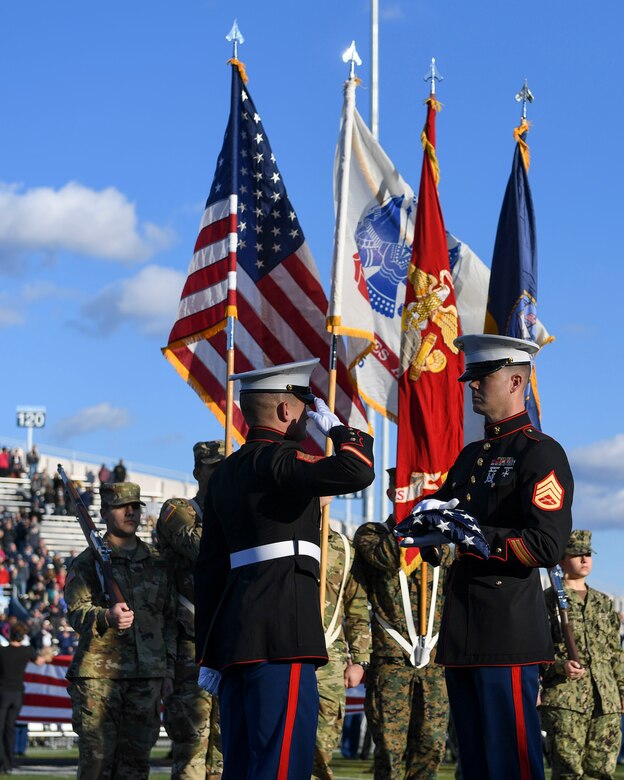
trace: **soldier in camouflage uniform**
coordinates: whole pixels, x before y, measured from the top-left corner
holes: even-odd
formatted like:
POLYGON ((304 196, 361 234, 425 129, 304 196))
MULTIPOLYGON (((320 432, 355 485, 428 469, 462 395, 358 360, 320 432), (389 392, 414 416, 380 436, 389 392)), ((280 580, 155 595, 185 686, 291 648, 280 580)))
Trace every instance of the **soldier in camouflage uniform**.
POLYGON ((91 548, 87 548, 71 564, 65 586, 69 622, 81 638, 67 675, 72 706, 72 724, 79 737, 79 756, 78 779, 89 780, 97 778, 119 778, 125 780, 143 780, 149 776, 149 753, 158 736, 160 725, 160 700, 171 694, 176 652, 175 596, 164 558, 138 538, 136 533, 140 520, 140 490, 138 485, 126 482, 100 485, 101 513, 107 528, 105 539, 111 550, 112 573, 126 600, 107 608, 100 571, 91 548))
POLYGON ((541 705, 542 728, 547 732, 547 741, 551 760, 553 780, 589 778, 607 779, 614 777, 621 740, 621 715, 624 696, 624 657, 620 642, 620 620, 610 597, 585 585, 585 580, 592 568, 591 531, 577 530, 572 533, 561 564, 564 571, 564 587, 568 600, 568 613, 579 656, 579 663, 569 660, 558 619, 556 592, 551 588, 545 592, 555 650, 555 663, 543 669, 541 705))
MULTIPOLYGON (((444 756, 449 709, 443 668, 434 664, 433 659, 421 669, 416 668, 413 655, 414 642, 410 640, 410 620, 418 628, 421 575, 420 567, 407 576, 401 569, 401 551, 392 532, 396 519, 391 515, 385 523, 367 523, 358 528, 353 539, 356 552, 353 575, 364 583, 372 609, 371 619, 373 646, 371 666, 367 674, 365 712, 375 745, 374 764, 374 780, 397 780, 401 778, 433 780, 444 756), (411 615, 406 614, 403 595, 408 594, 411 615)), ((435 610, 433 637, 438 633, 443 605, 443 581, 451 559, 449 547, 443 546, 435 610)), ((427 604, 431 605, 434 569, 427 565, 427 604)), ((395 486, 395 469, 389 469, 388 497, 393 501, 395 486)))
POLYGON ((317 669, 317 675, 320 704, 314 763, 312 776, 321 780, 331 780, 334 776, 329 765, 333 751, 339 744, 341 738, 346 695, 345 688, 356 687, 361 681, 370 660, 370 626, 367 599, 364 589, 350 574, 353 552, 351 544, 345 536, 330 529, 329 535, 324 623, 329 660, 327 665, 317 669))
POLYGON ((222 440, 196 443, 193 448, 194 460, 194 477, 198 483, 198 494, 191 500, 179 498, 170 499, 163 504, 157 524, 158 547, 173 568, 178 598, 177 618, 178 636, 174 692, 167 701, 164 713, 165 726, 172 741, 172 778, 182 780, 202 780, 206 777, 219 777, 223 767, 219 726, 218 700, 199 687, 197 683, 199 668, 195 662, 193 568, 198 554, 202 528, 203 504, 207 483, 215 468, 225 458, 225 446, 222 440))

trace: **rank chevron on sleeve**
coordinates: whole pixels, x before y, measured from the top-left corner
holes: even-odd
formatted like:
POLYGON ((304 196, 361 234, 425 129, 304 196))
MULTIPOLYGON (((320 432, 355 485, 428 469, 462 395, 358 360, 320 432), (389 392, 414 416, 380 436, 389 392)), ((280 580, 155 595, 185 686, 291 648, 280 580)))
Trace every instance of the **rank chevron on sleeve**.
POLYGON ((543 479, 536 484, 534 488, 533 499, 533 504, 544 511, 554 511, 562 508, 565 491, 557 479, 554 469, 543 479))

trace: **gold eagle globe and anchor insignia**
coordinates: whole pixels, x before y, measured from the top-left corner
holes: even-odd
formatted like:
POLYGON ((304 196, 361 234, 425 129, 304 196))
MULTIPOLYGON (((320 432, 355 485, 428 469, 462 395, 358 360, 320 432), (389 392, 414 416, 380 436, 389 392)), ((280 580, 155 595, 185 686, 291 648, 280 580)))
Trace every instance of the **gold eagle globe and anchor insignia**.
POLYGON ((437 327, 447 348, 454 354, 458 354, 458 348, 454 346, 453 341, 458 335, 458 314, 456 306, 452 305, 446 307, 442 305, 451 293, 452 287, 452 276, 447 270, 441 270, 439 279, 419 269, 414 269, 410 279, 413 285, 416 300, 408 304, 402 313, 402 326, 405 347, 402 351, 402 368, 405 372, 409 365, 409 380, 417 381, 425 370, 434 373, 442 372, 447 366, 447 359, 442 349, 434 349, 438 336, 432 329, 423 337, 423 333, 430 324, 437 327))

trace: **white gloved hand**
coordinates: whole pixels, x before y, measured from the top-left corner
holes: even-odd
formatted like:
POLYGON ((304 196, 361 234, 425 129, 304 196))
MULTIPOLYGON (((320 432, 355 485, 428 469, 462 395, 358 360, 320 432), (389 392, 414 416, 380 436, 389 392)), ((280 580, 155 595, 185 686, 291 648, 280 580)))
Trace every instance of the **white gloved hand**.
POLYGON ((220 672, 204 666, 200 667, 198 682, 199 687, 205 690, 212 695, 216 695, 218 691, 220 681, 222 676, 220 672))
POLYGON ((451 510, 457 508, 460 499, 454 498, 446 502, 431 498, 422 499, 412 510, 410 514, 415 515, 425 511, 438 510, 442 511, 446 509, 451 510))
POLYGON ((315 403, 316 411, 308 410, 307 413, 308 418, 312 420, 321 433, 327 436, 332 428, 342 424, 337 416, 330 411, 326 403, 320 397, 315 397, 315 403))
POLYGON ((420 536, 408 536, 399 539, 399 546, 404 547, 409 547, 416 546, 420 548, 428 547, 432 546, 436 547, 442 544, 448 544, 449 540, 439 531, 435 530, 431 530, 420 536))

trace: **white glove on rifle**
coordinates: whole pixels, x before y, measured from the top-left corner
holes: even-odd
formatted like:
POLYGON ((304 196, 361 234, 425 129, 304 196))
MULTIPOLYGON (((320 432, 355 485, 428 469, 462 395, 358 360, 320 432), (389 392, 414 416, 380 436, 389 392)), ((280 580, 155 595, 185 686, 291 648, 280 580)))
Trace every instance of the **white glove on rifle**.
POLYGON ((216 695, 218 691, 220 681, 222 676, 220 672, 204 666, 200 667, 198 682, 199 687, 205 690, 212 695, 216 695))
POLYGON ((315 403, 316 411, 307 410, 307 417, 312 420, 321 433, 327 436, 332 428, 342 424, 337 416, 330 411, 326 403, 320 397, 315 397, 315 403))
POLYGON ((454 498, 446 502, 431 498, 427 498, 422 500, 412 509, 411 514, 416 515, 422 512, 434 510, 451 510, 457 508, 460 499, 454 498))

